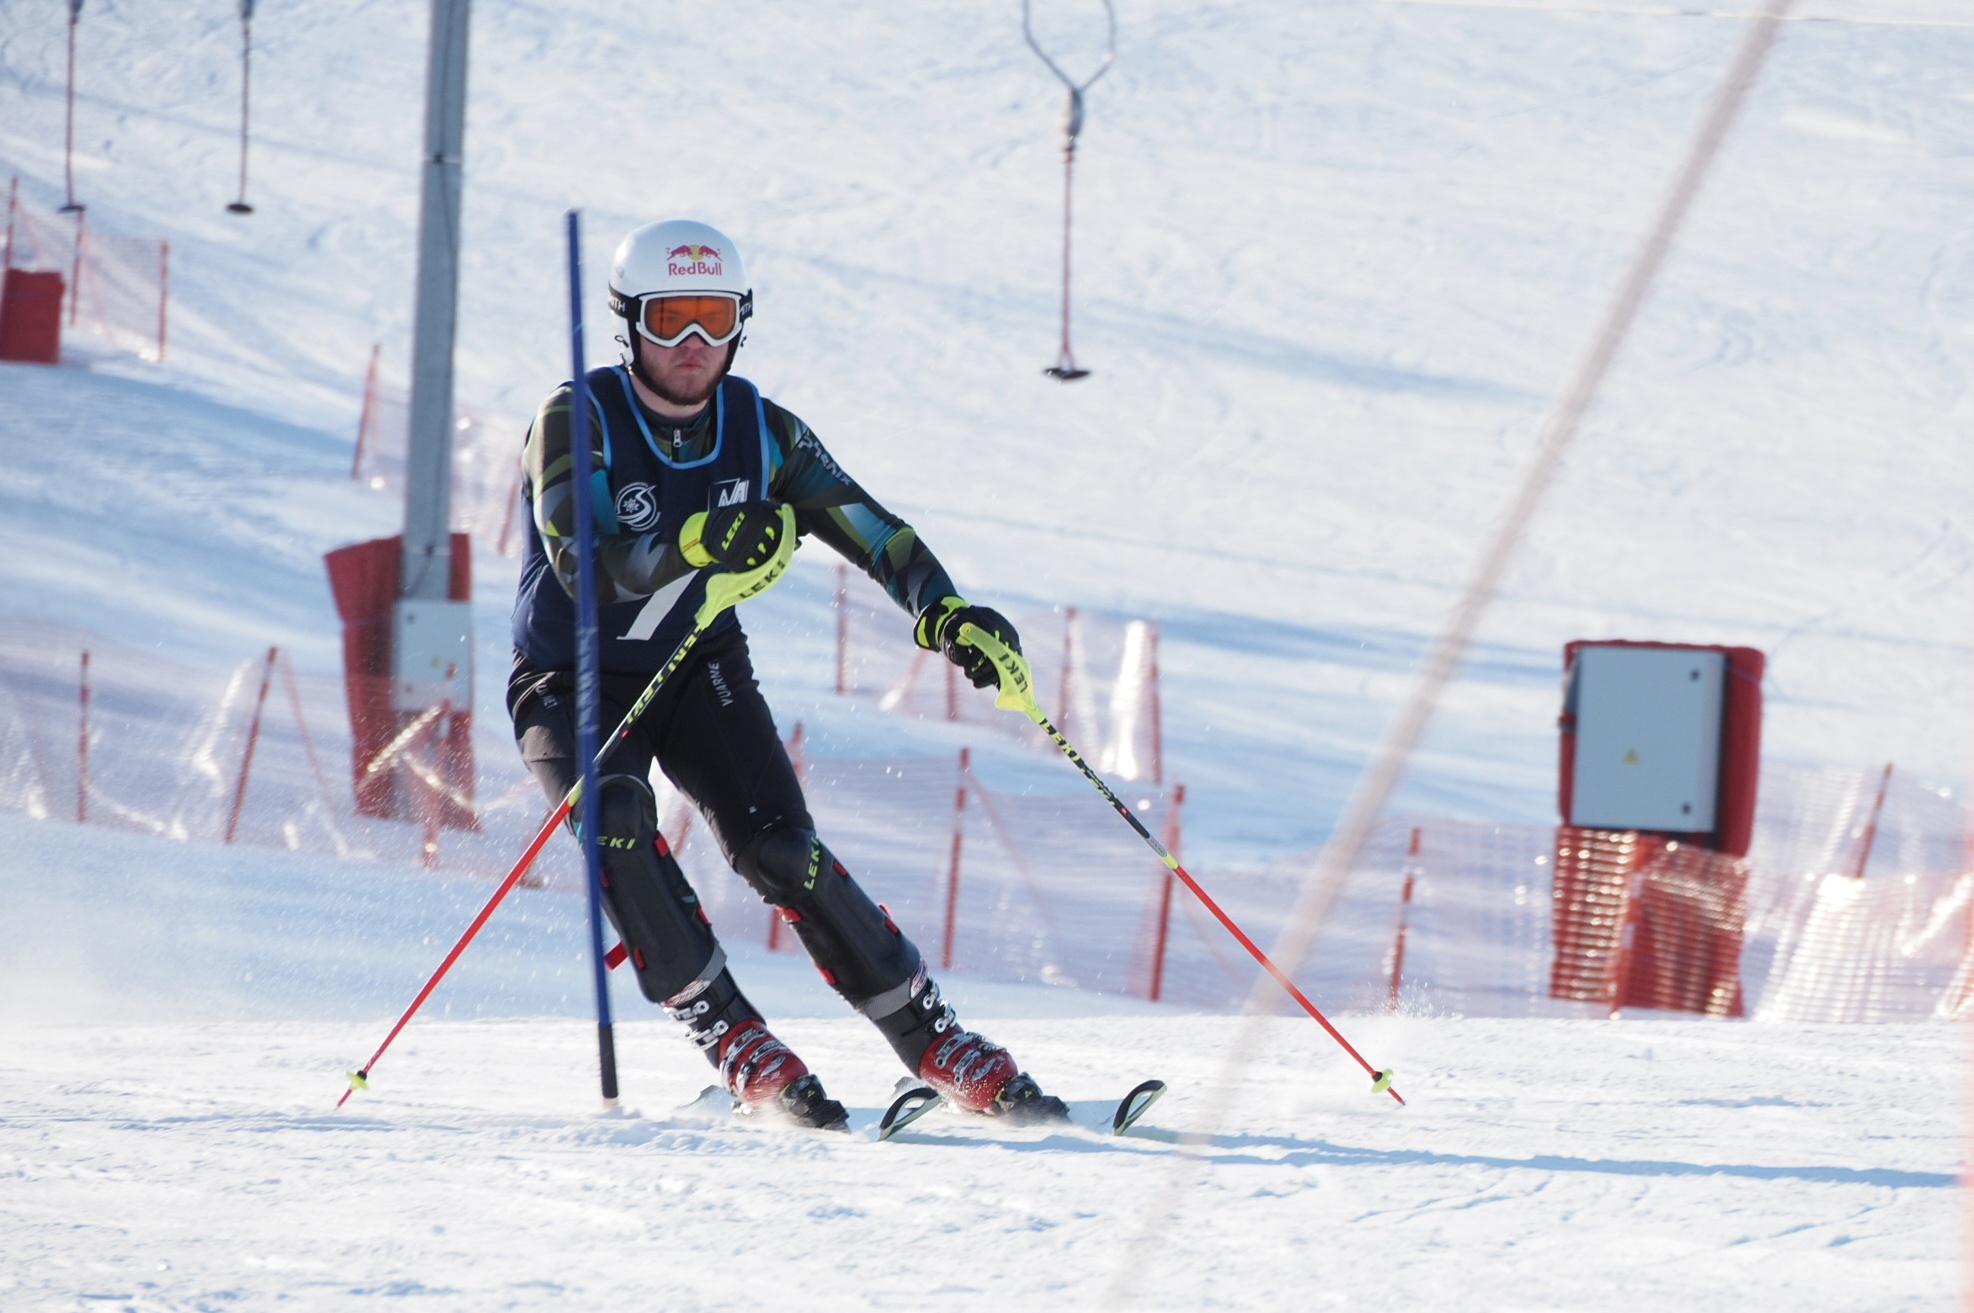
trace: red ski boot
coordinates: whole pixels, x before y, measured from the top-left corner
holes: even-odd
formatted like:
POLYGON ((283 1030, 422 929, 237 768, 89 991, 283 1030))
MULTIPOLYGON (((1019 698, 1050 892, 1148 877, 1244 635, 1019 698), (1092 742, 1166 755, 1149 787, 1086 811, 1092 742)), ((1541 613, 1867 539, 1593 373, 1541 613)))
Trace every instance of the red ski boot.
POLYGON ((1068 1109, 1061 1099, 1044 1094, 1031 1076, 1020 1071, 1009 1052, 983 1037, 956 1027, 927 1048, 920 1062, 919 1077, 948 1102, 965 1110, 992 1116, 1003 1116, 1020 1123, 1067 1119, 1068 1109))
POLYGON ((719 1068, 722 1079, 744 1114, 770 1111, 799 1125, 825 1129, 847 1129, 847 1113, 841 1104, 827 1097, 819 1078, 810 1073, 801 1059, 757 1020, 745 1021, 721 1039, 719 1068))

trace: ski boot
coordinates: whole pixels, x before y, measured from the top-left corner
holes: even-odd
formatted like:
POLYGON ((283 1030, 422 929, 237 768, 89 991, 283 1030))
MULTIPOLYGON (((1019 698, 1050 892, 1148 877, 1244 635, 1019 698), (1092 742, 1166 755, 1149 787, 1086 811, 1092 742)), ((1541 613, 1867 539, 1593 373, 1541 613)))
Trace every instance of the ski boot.
POLYGON ((1068 1119, 1068 1108, 1060 1098, 1044 1094, 1034 1078, 1019 1069, 1009 1052, 984 1037, 955 1027, 927 1048, 919 1066, 919 1077, 949 1103, 966 1111, 1006 1118, 1012 1123, 1023 1124, 1068 1119))
POLYGON ((774 1115, 793 1124, 817 1129, 846 1130, 848 1125, 847 1112, 840 1103, 828 1097, 819 1079, 807 1069, 802 1060, 759 1021, 746 1021, 721 1038, 719 1065, 721 1078, 736 1101, 736 1110, 744 1115, 774 1115))

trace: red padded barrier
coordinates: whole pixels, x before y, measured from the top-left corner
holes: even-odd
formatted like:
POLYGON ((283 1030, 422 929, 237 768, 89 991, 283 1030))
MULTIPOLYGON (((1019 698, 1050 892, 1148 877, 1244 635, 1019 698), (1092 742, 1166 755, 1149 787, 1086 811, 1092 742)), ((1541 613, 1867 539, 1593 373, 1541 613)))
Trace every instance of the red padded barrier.
MULTIPOLYGON (((353 735, 352 777, 358 813, 385 819, 418 819, 392 768, 372 768, 403 726, 392 704, 391 632, 393 611, 399 595, 402 549, 402 536, 392 536, 338 548, 324 557, 336 606, 344 625, 344 663, 350 721, 353 735)), ((439 775, 449 787, 425 802, 438 809, 439 823, 450 828, 477 829, 472 806, 474 772, 470 708, 453 714, 432 731, 439 775)), ((453 601, 471 599, 470 539, 466 533, 452 533, 449 596, 453 601)))
POLYGON ((0 293, 0 360, 28 363, 59 364, 64 281, 60 273, 6 268, 4 286, 0 293))

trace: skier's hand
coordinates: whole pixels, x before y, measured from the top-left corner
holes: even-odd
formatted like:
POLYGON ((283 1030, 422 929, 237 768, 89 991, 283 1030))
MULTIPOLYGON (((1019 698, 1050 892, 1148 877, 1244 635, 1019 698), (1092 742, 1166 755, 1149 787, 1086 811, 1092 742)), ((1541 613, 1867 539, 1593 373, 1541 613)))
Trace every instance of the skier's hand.
POLYGON ((686 560, 696 568, 716 564, 730 570, 757 569, 773 557, 781 543, 784 528, 779 503, 772 501, 748 501, 689 516, 680 533, 679 545, 686 560))
POLYGON ((984 652, 960 640, 962 625, 971 624, 993 635, 1014 652, 1021 653, 1020 641, 1014 626, 1004 617, 990 608, 972 606, 958 596, 948 596, 925 610, 914 627, 914 640, 920 647, 941 652, 961 670, 976 688, 996 687, 999 682, 999 669, 984 652))

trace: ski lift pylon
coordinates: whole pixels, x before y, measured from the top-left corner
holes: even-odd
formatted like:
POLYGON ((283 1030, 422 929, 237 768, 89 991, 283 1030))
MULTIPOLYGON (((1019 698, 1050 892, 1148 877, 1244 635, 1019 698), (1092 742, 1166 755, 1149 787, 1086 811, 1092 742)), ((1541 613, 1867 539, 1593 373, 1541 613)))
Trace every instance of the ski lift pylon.
POLYGON ((1023 0, 1023 32, 1028 45, 1068 90, 1064 116, 1064 188, 1061 331, 1058 359, 1042 372, 1061 381, 1072 381, 1088 376, 1090 370, 1077 366, 1071 346, 1071 222, 1074 162, 1077 142, 1084 122, 1084 94, 1113 64, 1116 51, 1116 21, 1113 0, 1102 0, 1107 22, 1106 51, 1096 70, 1080 82, 1069 76, 1036 40, 1031 23, 1032 0, 1023 0))

